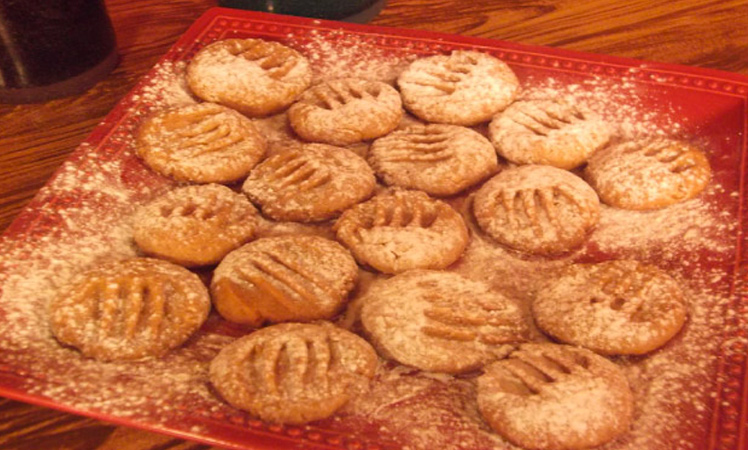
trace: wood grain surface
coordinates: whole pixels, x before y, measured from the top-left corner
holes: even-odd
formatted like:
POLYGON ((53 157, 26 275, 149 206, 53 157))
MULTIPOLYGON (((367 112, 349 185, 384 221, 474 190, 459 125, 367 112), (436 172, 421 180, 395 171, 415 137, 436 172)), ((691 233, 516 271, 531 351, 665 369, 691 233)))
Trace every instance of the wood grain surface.
MULTIPOLYGON (((373 22, 378 25, 411 28, 484 37, 662 62, 675 63, 730 71, 748 75, 748 0, 673 0, 662 2, 647 0, 469 0, 391 0, 373 22)), ((85 137, 200 15, 215 4, 217 0, 106 0, 117 35, 120 61, 113 73, 85 94, 75 97, 28 105, 0 105, 0 230, 5 229, 24 206, 85 137)), ((117 426, 0 398, 0 449, 37 450, 43 449, 154 450, 177 449, 205 449, 209 447, 147 432, 117 426)))

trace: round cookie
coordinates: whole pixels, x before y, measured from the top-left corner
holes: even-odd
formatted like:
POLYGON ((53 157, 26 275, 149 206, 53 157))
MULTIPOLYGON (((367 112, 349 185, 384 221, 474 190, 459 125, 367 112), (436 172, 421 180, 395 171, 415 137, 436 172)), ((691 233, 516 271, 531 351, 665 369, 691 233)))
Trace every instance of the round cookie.
POLYGON ((462 217, 446 203, 432 198, 423 192, 391 189, 345 211, 334 225, 337 238, 349 248, 358 262, 385 273, 397 273, 412 269, 443 269, 459 259, 468 243, 468 233, 466 225, 462 217))
POLYGON ((682 328, 687 316, 686 300, 677 282, 658 268, 631 260, 620 260, 591 264, 575 264, 570 266, 557 278, 549 282, 537 292, 532 309, 537 326, 561 342, 585 347, 602 354, 627 354, 638 355, 650 352, 664 345, 682 328))
POLYGON ((615 364, 589 350, 552 344, 524 344, 506 359, 492 363, 478 379, 477 401, 480 413, 493 429, 517 446, 528 449, 547 450, 574 450, 595 447, 611 441, 628 430, 633 416, 633 397, 625 376, 615 364))
POLYGON ((453 125, 432 124, 412 127, 396 131, 374 141, 369 152, 368 159, 377 174, 386 184, 421 190, 436 196, 446 196, 456 194, 476 184, 497 171, 498 167, 496 153, 490 142, 482 135, 471 129, 453 125))
POLYGON ((488 54, 475 51, 457 50, 448 55, 436 55, 415 60, 400 75, 397 80, 405 108, 416 116, 428 122, 443 123, 470 126, 490 120, 495 114, 508 106, 515 98, 519 90, 519 82, 513 71, 502 61, 488 54))
POLYGON ((382 354, 401 363, 423 370, 456 374, 478 369, 490 361, 504 357, 512 350, 514 344, 527 340, 528 328, 521 310, 515 302, 492 290, 483 283, 471 280, 453 272, 421 270, 413 270, 396 275, 375 285, 366 294, 362 301, 361 322, 371 341, 382 354))
POLYGON ((281 111, 295 101, 300 94, 311 84, 312 73, 309 63, 305 57, 295 50, 276 42, 257 39, 224 39, 210 44, 198 51, 187 67, 186 78, 189 87, 196 96, 206 101, 217 103, 227 106, 251 117, 261 117, 281 111))
POLYGON ((341 78, 322 82, 306 90, 296 102, 288 109, 288 119, 295 132, 305 140, 336 145, 346 145, 376 138, 388 133, 397 127, 403 114, 400 94, 391 86, 382 82, 353 78, 341 78))
POLYGON ((327 220, 338 215, 345 209, 371 196, 376 185, 376 179, 372 170, 363 158, 348 149, 322 144, 306 144, 287 147, 273 153, 253 170, 245 181, 242 188, 245 194, 261 208, 263 214, 275 220, 284 221, 310 222, 327 220))
POLYGON ((341 311, 347 299, 347 295, 354 287, 358 274, 358 266, 348 251, 336 242, 314 235, 286 235, 255 240, 228 254, 215 269, 210 287, 213 303, 217 311, 227 320, 258 327, 266 322, 308 321, 331 318, 341 311))
POLYGON ((263 420, 275 423, 300 424, 325 418, 333 414, 352 397, 366 391, 378 365, 378 358, 372 347, 364 340, 352 333, 323 321, 317 324, 305 324, 293 323, 273 325, 256 331, 237 340, 223 348, 210 364, 209 375, 211 383, 225 401, 237 408, 247 411, 263 420))
POLYGON ((178 180, 199 183, 230 183, 245 177, 249 172, 263 157, 266 149, 266 143, 251 121, 234 110, 212 103, 201 103, 164 110, 146 118, 138 129, 135 144, 136 152, 150 168, 161 174, 178 180))
POLYGON ((484 184, 476 193, 473 203, 473 213, 478 224, 483 231, 498 242, 512 248, 533 254, 552 255, 572 250, 582 244, 599 220, 599 200, 594 190, 581 179, 569 172, 551 166, 525 165, 504 170, 484 184))
POLYGON ((158 357, 183 344, 205 321, 210 311, 210 298, 207 290, 198 276, 180 266, 164 261, 148 258, 135 258, 126 260, 109 262, 77 275, 49 304, 50 327, 53 334, 61 343, 75 347, 84 355, 99 360, 133 360, 148 357, 158 357))
POLYGON ((133 238, 138 247, 144 252, 188 267, 208 265, 217 263, 229 252, 251 239, 254 235, 257 224, 257 211, 245 196, 222 185, 214 184, 185 186, 170 191, 138 209, 133 218, 133 238))
POLYGON ((579 105, 559 100, 525 100, 515 102, 494 118, 489 125, 489 136, 498 153, 510 161, 519 164, 534 164, 549 165, 570 170, 583 164, 592 153, 606 145, 610 139, 612 128, 591 111, 579 105))
POLYGON ((709 162, 704 152, 695 146, 682 141, 660 138, 652 138, 643 140, 629 141, 607 147, 592 155, 585 170, 585 177, 597 192, 604 203, 619 208, 635 210, 651 210, 665 207, 697 196, 708 184, 711 178, 711 170, 709 162))

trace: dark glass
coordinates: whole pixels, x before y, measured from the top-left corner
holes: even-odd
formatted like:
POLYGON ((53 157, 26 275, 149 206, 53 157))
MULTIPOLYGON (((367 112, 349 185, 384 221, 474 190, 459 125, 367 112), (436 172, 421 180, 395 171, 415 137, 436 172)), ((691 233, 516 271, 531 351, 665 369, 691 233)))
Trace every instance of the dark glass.
POLYGON ((117 63, 115 35, 102 0, 0 0, 0 101, 15 102, 38 101, 83 92, 109 72, 117 63))
POLYGON ((219 6, 269 12, 279 14, 284 14, 315 18, 337 20, 350 20, 360 22, 367 21, 377 14, 385 2, 381 0, 219 0, 219 6))

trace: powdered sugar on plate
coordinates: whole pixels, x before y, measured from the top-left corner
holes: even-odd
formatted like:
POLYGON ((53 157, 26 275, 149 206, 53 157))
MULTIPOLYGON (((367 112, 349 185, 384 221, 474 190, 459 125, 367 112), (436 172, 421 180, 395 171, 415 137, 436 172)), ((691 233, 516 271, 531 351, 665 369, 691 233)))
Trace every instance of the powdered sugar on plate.
MULTIPOLYGON (((73 275, 101 261, 126 258, 139 254, 132 241, 131 215, 136 207, 175 185, 149 172, 132 153, 132 133, 143 116, 152 111, 196 102, 184 82, 185 61, 165 61, 155 68, 147 81, 127 99, 125 116, 104 139, 83 144, 74 159, 65 164, 11 231, 0 240, 0 375, 16 389, 76 410, 133 419, 133 424, 154 424, 208 438, 212 429, 201 421, 226 422, 226 426, 247 427, 250 419, 217 399, 207 382, 207 364, 222 347, 246 330, 228 327, 215 316, 186 346, 159 360, 145 360, 132 363, 102 363, 84 359, 74 350, 61 347, 47 330, 46 304, 73 275)), ((612 358, 623 367, 634 392, 636 412, 633 429, 605 449, 699 448, 708 428, 717 388, 715 377, 727 316, 739 313, 732 310, 740 198, 731 192, 735 181, 716 178, 700 197, 658 211, 634 212, 602 207, 600 221, 583 248, 555 259, 531 257, 503 248, 484 235, 471 219, 470 193, 448 200, 466 219, 471 228, 471 241, 461 260, 448 269, 483 282, 527 304, 539 283, 572 262, 628 257, 657 265, 679 281, 689 301, 689 319, 683 332, 663 348, 646 357, 612 358)), ((301 428, 301 436, 314 436, 319 430, 372 442, 372 448, 434 449, 503 449, 512 447, 485 425, 475 405, 475 374, 458 377, 420 372, 386 362, 381 366, 370 393, 354 400, 334 418, 301 428)), ((571 81, 545 76, 523 78, 523 98, 563 96, 572 101, 582 101, 616 125, 618 138, 655 134, 702 140, 702 136, 686 136, 684 130, 690 128, 688 112, 674 103, 653 108, 646 100, 647 89, 656 89, 633 79, 582 75, 571 81)), ((417 54, 406 49, 386 49, 354 33, 325 30, 282 38, 309 59, 317 79, 357 76, 391 82, 417 54)), ((294 139, 283 114, 255 121, 271 141, 294 139)), ((267 222, 259 235, 294 233, 330 234, 327 224, 313 226, 267 222)), ((706 148, 713 164, 722 164, 715 173, 732 176, 738 170, 713 149, 706 148)))

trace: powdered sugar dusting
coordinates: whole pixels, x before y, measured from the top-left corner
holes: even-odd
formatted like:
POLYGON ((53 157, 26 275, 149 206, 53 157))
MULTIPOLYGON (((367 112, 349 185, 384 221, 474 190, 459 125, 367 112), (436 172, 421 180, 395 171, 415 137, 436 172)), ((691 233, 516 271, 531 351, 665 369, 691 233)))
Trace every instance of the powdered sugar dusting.
MULTIPOLYGON (((65 163, 55 179, 41 191, 34 209, 20 218, 25 221, 0 240, 0 272, 2 373, 15 378, 24 391, 72 407, 200 433, 208 429, 179 423, 184 417, 201 418, 240 417, 236 424, 246 424, 246 417, 216 399, 207 382, 207 365, 219 350, 233 339, 216 316, 186 346, 159 360, 145 360, 127 364, 93 362, 58 344, 48 331, 46 305, 73 275, 102 261, 127 258, 139 254, 132 241, 131 216, 134 208, 174 185, 171 181, 153 175, 133 158, 131 134, 142 116, 152 111, 196 102, 184 82, 185 62, 166 61, 157 66, 144 86, 129 98, 133 108, 104 145, 83 144, 76 160, 65 163), (112 158, 105 146, 124 145, 124 151, 112 158)), ((712 411, 718 356, 727 314, 738 314, 730 309, 739 199, 717 178, 700 197, 658 211, 634 212, 602 207, 600 221, 583 248, 557 258, 533 258, 498 246, 472 223, 469 193, 449 200, 471 226, 471 242, 460 260, 448 269, 485 283, 527 305, 539 283, 572 262, 628 257, 654 264, 671 274, 686 292, 690 316, 684 330, 665 347, 645 357, 613 358, 624 370, 634 393, 636 413, 633 429, 605 449, 700 448, 712 411)), ((487 426, 476 409, 474 374, 458 377, 420 372, 387 363, 381 367, 370 392, 349 403, 335 418, 314 425, 349 437, 363 425, 383 448, 424 449, 503 449, 512 447, 487 426)), ((671 105, 649 110, 632 73, 630 78, 584 76, 570 82, 551 78, 522 80, 523 98, 567 97, 570 101, 582 101, 615 126, 617 139, 649 135, 685 137, 689 116, 671 105)), ((286 37, 287 43, 309 58, 316 80, 353 76, 393 83, 398 74, 418 56, 406 50, 387 50, 354 33, 326 32, 286 37)), ((328 224, 309 226, 263 222, 262 235, 309 232, 331 236, 328 224)), ((294 139, 283 114, 259 121, 269 140, 294 139)), ((722 163, 718 154, 710 154, 711 161, 722 163)), ((721 174, 736 170, 723 166, 721 174)))
POLYGON ((359 35, 346 33, 340 30, 312 30, 311 37, 298 37, 292 34, 288 38, 289 45, 297 49, 309 59, 312 66, 315 80, 329 80, 347 77, 368 79, 393 84, 399 73, 417 56, 401 51, 392 51, 372 43, 359 35))
POLYGON ((640 84, 632 77, 636 70, 632 69, 631 76, 620 78, 612 78, 600 76, 587 77, 577 82, 569 83, 553 78, 533 81, 524 89, 521 98, 528 100, 544 100, 551 99, 564 100, 570 104, 581 104, 599 114, 615 127, 617 136, 626 139, 634 139, 646 136, 676 136, 682 133, 684 117, 670 105, 666 111, 656 110, 646 107, 642 97, 636 93, 640 90, 640 84))
POLYGON ((155 107, 173 107, 184 106, 197 103, 197 99, 191 92, 187 84, 185 76, 185 72, 187 64, 185 61, 165 61, 154 67, 148 84, 143 88, 142 92, 133 96, 134 101, 142 101, 155 107))

